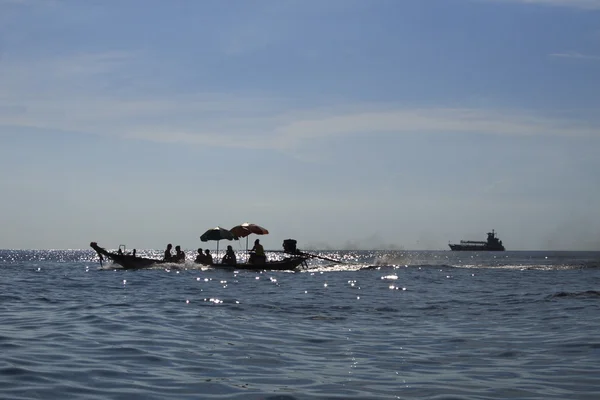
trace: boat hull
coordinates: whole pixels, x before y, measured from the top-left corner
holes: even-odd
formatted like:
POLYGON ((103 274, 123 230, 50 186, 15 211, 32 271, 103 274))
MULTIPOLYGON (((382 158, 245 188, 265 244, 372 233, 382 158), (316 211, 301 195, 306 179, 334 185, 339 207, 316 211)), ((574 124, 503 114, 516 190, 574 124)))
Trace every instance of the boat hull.
MULTIPOLYGON (((162 264, 175 264, 172 262, 167 262, 163 260, 134 256, 129 254, 121 254, 110 252, 93 242, 89 245, 97 252, 100 257, 101 261, 106 258, 119 265, 124 269, 139 269, 148 268, 162 264)), ((275 261, 271 261, 261 264, 239 263, 235 265, 217 264, 212 264, 196 263, 200 265, 204 265, 215 268, 228 269, 238 269, 262 271, 263 270, 276 270, 289 271, 297 269, 300 265, 306 265, 307 257, 298 256, 275 261)))
POLYGON ((124 269, 139 269, 148 268, 160 264, 166 264, 167 262, 163 260, 140 257, 129 254, 121 254, 110 252, 99 246, 94 241, 90 245, 98 254, 102 262, 104 256, 105 257, 114 263, 120 265, 124 269))
POLYGON ((467 245, 453 244, 448 245, 450 246, 451 250, 456 251, 505 251, 505 250, 504 246, 479 246, 467 245))
POLYGON ((239 263, 234 265, 220 264, 209 264, 197 263, 199 264, 209 266, 214 268, 236 270, 241 269, 248 270, 261 271, 265 270, 288 271, 296 270, 299 267, 306 264, 306 258, 302 257, 295 257, 291 258, 286 258, 282 260, 271 261, 261 264, 239 263))

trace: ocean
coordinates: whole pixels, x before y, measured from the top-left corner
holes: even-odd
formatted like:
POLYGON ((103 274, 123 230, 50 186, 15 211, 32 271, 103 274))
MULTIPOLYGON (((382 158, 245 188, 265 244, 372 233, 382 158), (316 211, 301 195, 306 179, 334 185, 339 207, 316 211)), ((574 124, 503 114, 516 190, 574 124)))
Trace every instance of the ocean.
MULTIPOLYGON (((345 261, 338 265, 315 258, 300 272, 256 272, 199 268, 190 261, 177 270, 168 265, 137 271, 123 271, 105 262, 102 267, 92 250, 0 250, 0 399, 248 399, 283 400, 308 399, 600 399, 600 252, 558 252, 332 251, 312 253, 345 261)), ((158 251, 138 251, 138 255, 160 255, 158 251)))

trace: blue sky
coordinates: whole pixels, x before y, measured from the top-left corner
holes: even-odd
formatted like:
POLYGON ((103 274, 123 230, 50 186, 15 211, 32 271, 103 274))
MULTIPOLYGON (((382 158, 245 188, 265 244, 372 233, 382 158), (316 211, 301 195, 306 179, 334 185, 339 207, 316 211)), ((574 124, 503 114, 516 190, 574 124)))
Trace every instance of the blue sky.
POLYGON ((304 249, 448 249, 447 243, 465 239, 481 239, 494 228, 509 250, 600 250, 600 0, 124 0, 118 1, 0 0, 0 248, 86 248, 92 239, 107 247, 163 248, 168 241, 190 249, 217 246, 199 242, 199 236, 210 227, 252 222, 268 228, 271 234, 262 238, 266 248, 280 250, 283 239, 295 238, 304 249))

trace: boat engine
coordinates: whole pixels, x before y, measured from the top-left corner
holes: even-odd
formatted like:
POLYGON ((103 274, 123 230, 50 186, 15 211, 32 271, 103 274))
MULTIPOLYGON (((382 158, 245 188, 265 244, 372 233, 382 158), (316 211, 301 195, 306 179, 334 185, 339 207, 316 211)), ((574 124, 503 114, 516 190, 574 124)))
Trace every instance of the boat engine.
POLYGON ((297 241, 293 239, 284 239, 283 244, 284 252, 287 253, 291 254, 295 254, 299 253, 296 246, 297 245, 297 241))

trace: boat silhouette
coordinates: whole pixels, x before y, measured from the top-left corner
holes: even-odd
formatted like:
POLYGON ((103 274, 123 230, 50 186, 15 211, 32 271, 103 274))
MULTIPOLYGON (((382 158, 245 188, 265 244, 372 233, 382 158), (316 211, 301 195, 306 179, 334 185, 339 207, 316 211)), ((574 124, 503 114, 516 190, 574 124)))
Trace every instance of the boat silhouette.
POLYGON ((448 244, 452 251, 505 251, 505 247, 503 246, 502 241, 498 239, 494 230, 487 233, 487 241, 481 241, 461 240, 459 244, 448 244))

